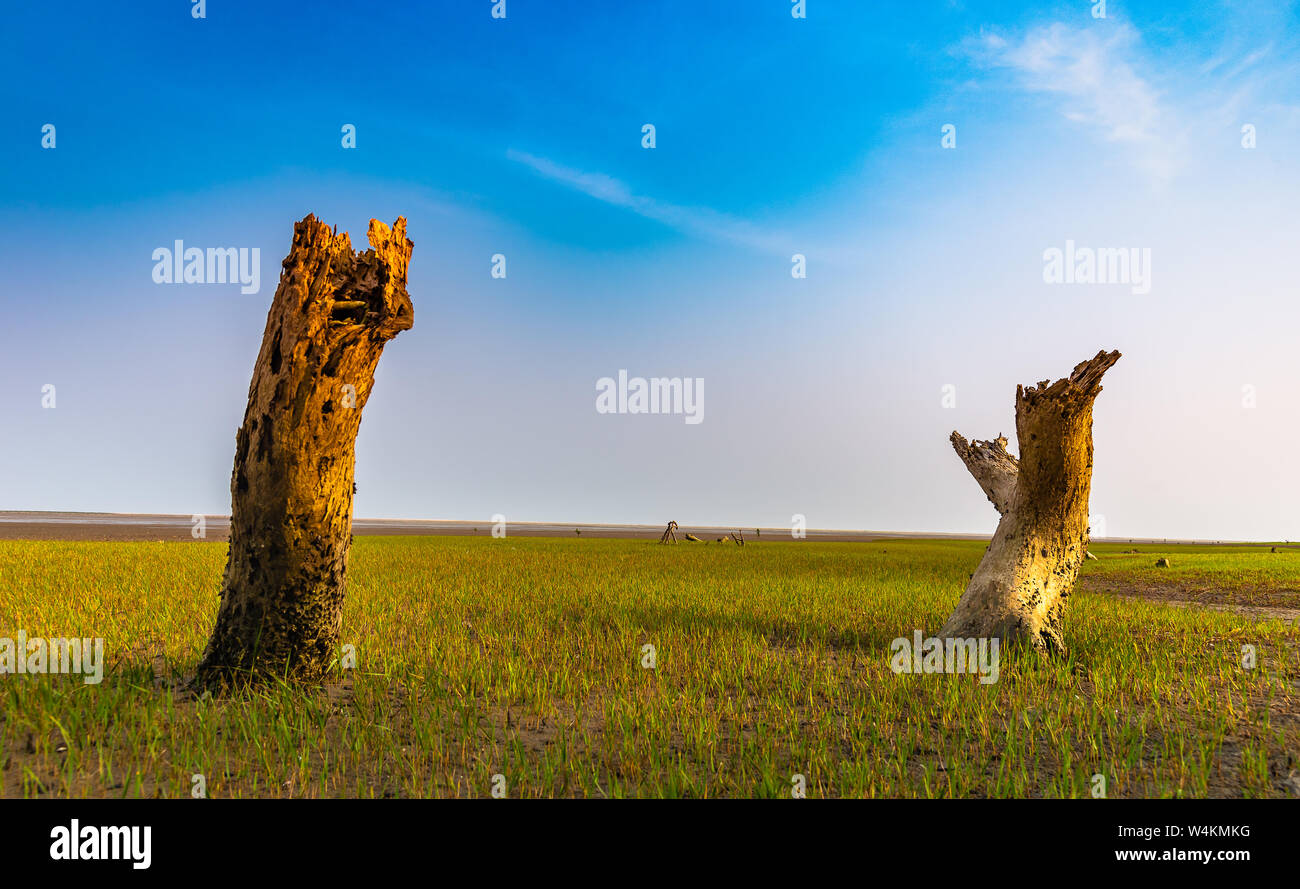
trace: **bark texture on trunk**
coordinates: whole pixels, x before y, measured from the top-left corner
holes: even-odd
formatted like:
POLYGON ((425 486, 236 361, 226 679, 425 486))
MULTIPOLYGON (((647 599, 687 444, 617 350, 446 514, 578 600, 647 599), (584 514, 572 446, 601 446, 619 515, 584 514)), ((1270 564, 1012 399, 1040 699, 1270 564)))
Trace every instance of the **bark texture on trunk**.
POLYGON ((1062 620, 1088 541, 1088 507, 1093 460, 1092 410, 1103 374, 1121 357, 1118 351, 1104 352, 1076 366, 1070 376, 1050 385, 1046 380, 1033 387, 1017 386, 1016 423, 1021 452, 1019 459, 1006 451, 1007 439, 968 442, 955 431, 950 438, 956 451, 1001 515, 997 530, 957 606, 939 635, 946 638, 997 637, 1005 644, 1020 644, 1044 651, 1063 652, 1062 620))
POLYGON ((293 241, 270 310, 251 382, 247 409, 238 436, 231 484, 232 512, 229 551, 217 620, 197 673, 200 685, 271 675, 306 681, 319 679, 337 654, 345 590, 354 488, 354 445, 364 407, 373 386, 375 369, 386 342, 413 324, 413 305, 405 287, 412 243, 406 236, 406 219, 399 217, 392 227, 371 219, 368 234, 370 250, 354 254, 349 238, 310 215, 295 225, 293 241))

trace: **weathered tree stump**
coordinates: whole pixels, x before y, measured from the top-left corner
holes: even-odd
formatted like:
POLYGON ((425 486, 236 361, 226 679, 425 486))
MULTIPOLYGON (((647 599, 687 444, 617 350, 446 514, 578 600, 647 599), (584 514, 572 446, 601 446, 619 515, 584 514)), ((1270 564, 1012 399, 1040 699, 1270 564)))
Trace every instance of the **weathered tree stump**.
POLYGON ((1022 644, 1035 649, 1062 653, 1065 648, 1062 633, 1063 615, 1089 540, 1088 509, 1093 462, 1092 410, 1103 374, 1121 357, 1119 351, 1104 352, 1076 366, 1071 375, 1053 384, 1043 380, 1037 388, 1017 386, 1016 423, 1021 452, 1019 460, 1006 451, 1007 439, 968 442, 955 431, 951 436, 953 446, 1001 516, 997 530, 957 606, 940 633, 943 638, 1000 638, 1004 644, 1022 644))
POLYGON ((309 215, 295 226, 293 240, 270 311, 252 378, 247 409, 238 436, 231 484, 232 512, 229 551, 216 623, 198 670, 197 683, 204 686, 273 675, 303 681, 319 680, 338 653, 351 531, 355 462, 354 447, 363 409, 373 387, 375 369, 386 342, 413 324, 413 305, 405 287, 413 243, 406 237, 406 219, 399 217, 391 229, 377 219, 369 222, 369 251, 354 254, 349 238, 309 215))

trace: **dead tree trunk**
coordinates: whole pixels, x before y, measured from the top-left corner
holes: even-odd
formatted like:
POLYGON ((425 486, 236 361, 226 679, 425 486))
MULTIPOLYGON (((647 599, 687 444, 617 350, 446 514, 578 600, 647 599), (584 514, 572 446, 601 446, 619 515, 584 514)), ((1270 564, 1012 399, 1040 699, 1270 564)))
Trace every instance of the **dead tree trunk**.
POLYGON ((1016 421, 1021 453, 1019 460, 1006 451, 1006 439, 1000 435, 994 442, 967 441, 955 431, 951 437, 954 448, 1001 515, 997 530, 957 606, 940 633, 943 638, 1000 638, 1004 644, 1022 644, 1038 650, 1063 652, 1062 619, 1087 546, 1089 493, 1093 463, 1092 410, 1103 374, 1121 357, 1118 351, 1104 352, 1076 366, 1071 375, 1053 384, 1043 380, 1036 388, 1017 387, 1016 421))
POLYGON ((354 490, 354 446, 362 411, 373 386, 375 369, 386 342, 413 324, 413 305, 405 288, 412 243, 406 238, 406 219, 399 217, 393 227, 371 219, 368 235, 371 250, 354 254, 349 238, 309 215, 295 226, 293 241, 270 310, 252 378, 247 409, 238 436, 232 478, 232 513, 229 553, 216 623, 198 670, 199 684, 208 685, 267 675, 310 681, 320 678, 336 655, 345 589, 354 490))

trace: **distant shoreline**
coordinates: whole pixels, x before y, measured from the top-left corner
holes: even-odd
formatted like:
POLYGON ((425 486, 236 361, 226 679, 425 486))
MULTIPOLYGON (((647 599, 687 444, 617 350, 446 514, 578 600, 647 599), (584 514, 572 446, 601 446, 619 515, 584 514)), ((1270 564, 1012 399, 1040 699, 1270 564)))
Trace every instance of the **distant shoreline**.
MULTIPOLYGON (((136 514, 39 511, 0 511, 0 540, 133 541, 192 541, 193 516, 164 514, 136 514)), ((353 523, 354 536, 491 536, 492 521, 379 519, 356 518, 353 523)), ((575 523, 510 522, 507 527, 509 537, 580 537, 627 539, 658 539, 666 525, 575 523)), ((897 539, 988 540, 988 534, 819 529, 807 529, 806 540, 858 542, 897 539)), ((754 527, 680 525, 677 531, 679 541, 689 532, 708 541, 740 530, 748 541, 791 540, 790 528, 763 528, 756 535, 754 527)), ((1098 538, 1097 543, 1128 543, 1148 545, 1269 545, 1258 542, 1208 539, 1098 538)), ((229 516, 206 515, 206 541, 225 541, 229 537, 229 516)))

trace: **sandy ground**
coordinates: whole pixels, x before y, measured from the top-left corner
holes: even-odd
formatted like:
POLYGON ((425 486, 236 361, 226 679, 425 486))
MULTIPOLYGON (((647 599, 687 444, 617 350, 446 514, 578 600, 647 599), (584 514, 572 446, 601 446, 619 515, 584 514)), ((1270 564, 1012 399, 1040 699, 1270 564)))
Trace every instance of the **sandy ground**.
POLYGON ((1227 611, 1257 619, 1277 619, 1290 622, 1300 620, 1300 589, 1286 586, 1238 585, 1227 587, 1212 579, 1191 578, 1154 580, 1133 576, 1118 577, 1086 574, 1079 579, 1079 588, 1086 591, 1109 594, 1179 607, 1227 611))

